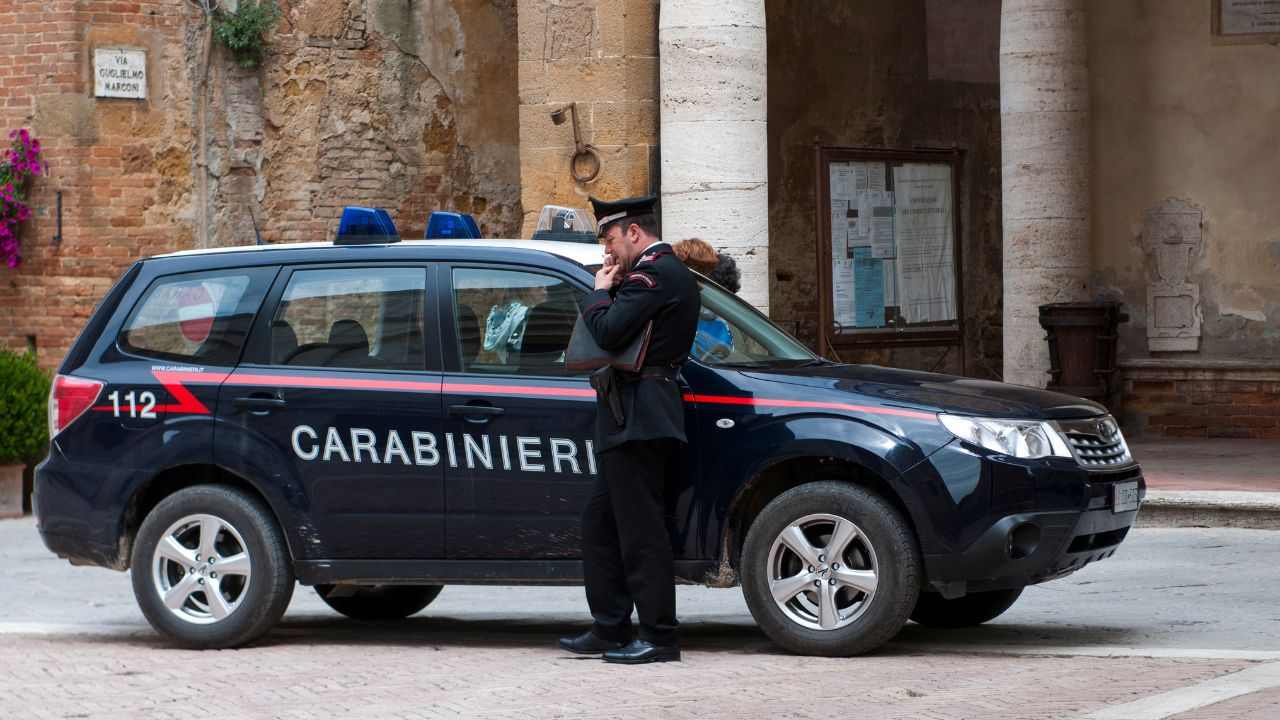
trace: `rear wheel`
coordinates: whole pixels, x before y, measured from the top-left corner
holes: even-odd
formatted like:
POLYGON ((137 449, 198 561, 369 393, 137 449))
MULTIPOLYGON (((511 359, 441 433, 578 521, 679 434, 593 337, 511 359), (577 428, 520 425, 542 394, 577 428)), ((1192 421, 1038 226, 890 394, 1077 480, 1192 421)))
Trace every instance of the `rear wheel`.
POLYGON ((772 640, 788 650, 804 655, 849 656, 872 651, 894 636, 905 623, 919 593, 921 577, 919 556, 911 530, 897 510, 882 498, 862 488, 840 482, 827 481, 808 484, 787 491, 767 505, 752 524, 743 549, 741 566, 744 596, 755 620, 772 640))
POLYGON ((375 585, 365 586, 317 585, 315 589, 323 601, 336 611, 350 618, 361 620, 396 620, 406 618, 422 610, 438 596, 444 587, 439 585, 375 585))
POLYGON ((162 500, 145 518, 134 542, 131 561, 131 577, 136 600, 145 617, 155 629, 183 646, 205 649, 233 647, 247 644, 267 633, 285 611, 293 594, 294 576, 285 540, 273 516, 261 501, 240 490, 223 486, 205 485, 184 489, 162 500))
POLYGON ((997 617, 1009 609, 1022 593, 1023 587, 1007 590, 1001 590, 971 593, 955 599, 945 599, 940 594, 931 592, 922 592, 911 615, 911 620, 926 626, 940 628, 954 628, 974 626, 984 623, 997 617))

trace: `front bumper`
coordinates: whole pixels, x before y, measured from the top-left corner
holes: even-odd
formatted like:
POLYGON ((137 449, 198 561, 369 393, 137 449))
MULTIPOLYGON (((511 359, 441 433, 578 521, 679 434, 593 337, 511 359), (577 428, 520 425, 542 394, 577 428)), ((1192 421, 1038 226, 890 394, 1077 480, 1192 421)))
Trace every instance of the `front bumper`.
POLYGON ((1146 493, 1145 481, 1137 464, 1106 472, 1092 472, 1058 463, 1032 464, 997 457, 982 458, 982 476, 991 490, 991 503, 985 521, 970 527, 976 531, 960 546, 950 552, 926 552, 923 557, 929 586, 947 597, 957 597, 966 593, 1021 587, 1063 577, 1094 562, 1111 557, 1134 524, 1139 510, 1115 511, 1115 488, 1130 483, 1137 483, 1140 504, 1146 493))

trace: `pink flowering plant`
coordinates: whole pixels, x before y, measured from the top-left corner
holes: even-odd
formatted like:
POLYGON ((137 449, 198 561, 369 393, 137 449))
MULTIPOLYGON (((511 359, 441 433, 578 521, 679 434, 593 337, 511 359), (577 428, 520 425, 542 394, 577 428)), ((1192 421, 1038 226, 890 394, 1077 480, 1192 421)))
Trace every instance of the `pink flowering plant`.
POLYGON ((43 167, 40 142, 33 138, 25 127, 10 133, 11 143, 0 166, 0 259, 10 268, 16 267, 21 260, 18 231, 20 224, 31 218, 32 212, 27 202, 27 195, 32 178, 42 175, 43 167))

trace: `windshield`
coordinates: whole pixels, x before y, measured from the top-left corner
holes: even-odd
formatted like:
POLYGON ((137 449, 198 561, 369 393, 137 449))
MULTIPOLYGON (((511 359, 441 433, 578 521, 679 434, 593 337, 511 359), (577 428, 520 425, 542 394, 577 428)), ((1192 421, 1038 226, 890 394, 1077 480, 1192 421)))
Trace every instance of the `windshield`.
MULTIPOLYGON (((825 362, 737 296, 695 273, 699 283, 702 307, 693 346, 690 353, 691 357, 706 365, 721 367, 755 368, 794 367, 825 362)), ((585 267, 590 272, 595 273, 601 266, 597 264, 585 267)))
POLYGON ((695 359, 710 366, 744 367, 791 367, 819 362, 819 358, 741 299, 716 285, 699 278, 702 307, 691 355, 695 359))

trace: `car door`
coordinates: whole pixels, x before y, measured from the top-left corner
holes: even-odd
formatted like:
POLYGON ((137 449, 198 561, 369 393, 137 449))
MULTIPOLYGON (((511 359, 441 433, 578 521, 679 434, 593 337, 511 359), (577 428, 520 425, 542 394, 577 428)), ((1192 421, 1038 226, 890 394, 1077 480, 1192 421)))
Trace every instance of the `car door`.
POLYGON ((246 358, 227 381, 219 398, 220 415, 239 428, 240 443, 218 447, 264 463, 263 473, 280 475, 271 480, 289 486, 309 528, 302 534, 310 546, 300 550, 310 559, 430 559, 444 557, 444 505, 440 391, 439 356, 434 341, 434 308, 427 303, 430 268, 425 264, 389 264, 301 266, 284 270, 255 326, 246 358))
POLYGON ((511 266, 461 264, 442 269, 442 346, 444 350, 443 400, 446 416, 442 450, 446 458, 447 551, 450 558, 573 559, 580 557, 580 513, 591 492, 597 470, 592 441, 596 397, 585 374, 565 370, 564 355, 585 289, 564 276, 546 270, 511 266))
POLYGON ((159 468, 210 461, 216 402, 220 384, 232 371, 240 357, 245 338, 278 270, 270 266, 184 272, 157 276, 124 298, 123 307, 130 309, 113 342, 85 372, 105 384, 93 411, 105 420, 96 430, 93 446, 104 449, 100 462, 118 472, 130 469, 153 473, 159 468))

